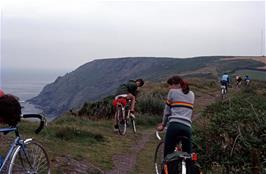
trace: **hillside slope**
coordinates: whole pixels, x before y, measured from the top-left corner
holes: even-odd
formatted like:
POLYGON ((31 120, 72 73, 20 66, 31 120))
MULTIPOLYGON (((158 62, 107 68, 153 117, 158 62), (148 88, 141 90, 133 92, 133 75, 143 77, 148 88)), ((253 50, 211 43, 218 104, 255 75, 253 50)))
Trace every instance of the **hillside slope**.
POLYGON ((79 107, 86 101, 95 101, 107 96, 111 95, 120 84, 125 82, 130 79, 142 78, 146 81, 159 81, 164 80, 172 74, 181 74, 185 76, 204 76, 208 78, 217 78, 217 75, 224 71, 231 71, 239 69, 254 68, 265 66, 264 63, 253 60, 232 59, 231 61, 227 61, 221 60, 227 57, 201 57, 185 59, 167 58, 147 58, 138 57, 134 58, 126 58, 106 59, 96 60, 87 63, 81 66, 72 72, 68 73, 62 77, 58 77, 56 81, 44 87, 44 88, 38 96, 31 99, 28 101, 42 108, 46 114, 53 116, 58 115, 72 108, 79 107))
MULTIPOLYGON (((125 137, 112 132, 112 120, 102 119, 95 121, 89 119, 84 116, 80 117, 68 115, 67 113, 53 121, 38 135, 32 134, 36 124, 23 122, 19 125, 22 137, 33 137, 42 143, 50 156, 52 167, 52 173, 56 174, 67 173, 83 174, 88 173, 117 173, 118 170, 120 173, 139 174, 154 173, 154 167, 152 161, 154 157, 154 152, 158 141, 155 137, 154 132, 156 124, 160 122, 161 116, 137 113, 137 134, 133 134, 130 127, 125 137)), ((265 140, 266 131, 265 126, 266 102, 266 83, 260 82, 252 81, 250 88, 243 87, 239 88, 234 87, 229 89, 229 94, 227 99, 223 101, 217 95, 219 91, 219 86, 213 85, 212 81, 200 79, 194 79, 190 87, 195 92, 196 96, 194 114, 198 115, 197 119, 193 121, 193 140, 203 147, 203 152, 199 154, 200 162, 206 169, 211 170, 212 162, 219 164, 212 173, 217 174, 222 173, 222 165, 243 166, 244 168, 233 173, 251 173, 248 159, 251 159, 248 151, 249 147, 256 148, 261 155, 260 166, 266 169, 265 162, 265 140), (227 142, 226 151, 220 149, 227 142), (241 136, 239 136, 239 127, 241 130, 241 136), (244 162, 245 166, 237 162, 244 162), (226 141, 222 141, 224 135, 226 141), (241 154, 243 152, 247 153, 245 155, 241 154), (233 154, 234 160, 230 154, 233 154)), ((141 97, 145 98, 149 95, 153 97, 153 101, 161 98, 157 96, 153 96, 155 92, 165 94, 167 87, 161 83, 147 84, 142 91, 144 93, 141 97)), ((0 148, 0 154, 4 154, 8 147, 6 141, 14 136, 12 133, 5 136, 0 136, 1 141, 0 148)), ((136 105, 140 105, 139 101, 136 105)))

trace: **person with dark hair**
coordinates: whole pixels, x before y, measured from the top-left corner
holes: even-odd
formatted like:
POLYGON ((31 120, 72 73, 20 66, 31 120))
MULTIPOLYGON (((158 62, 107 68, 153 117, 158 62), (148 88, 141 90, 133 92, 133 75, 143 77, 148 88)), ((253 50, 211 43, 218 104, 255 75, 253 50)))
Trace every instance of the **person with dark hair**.
MULTIPOLYGON (((120 98, 125 98, 129 100, 131 100, 130 115, 131 117, 135 118, 134 111, 135 113, 135 108, 137 92, 138 92, 137 90, 138 88, 143 86, 144 84, 144 83, 143 79, 138 79, 136 80, 129 80, 128 83, 120 85, 116 93, 116 96, 113 103, 114 103, 114 107, 116 105, 116 101, 120 98)), ((118 130, 118 125, 115 123, 114 127, 115 131, 118 130)))
POLYGON ((8 124, 10 126, 16 126, 16 124, 20 121, 21 115, 21 106, 17 98, 18 97, 12 96, 14 95, 4 94, 4 93, 1 89, 0 92, 0 123, 4 124, 8 124))
POLYGON ((163 120, 157 127, 157 131, 162 131, 167 126, 166 134, 165 137, 164 156, 173 152, 174 152, 176 146, 178 142, 177 137, 183 136, 189 138, 183 141, 183 151, 184 151, 190 154, 192 150, 191 144, 192 128, 191 130, 192 116, 193 106, 195 97, 193 92, 189 88, 188 83, 184 81, 181 77, 177 76, 173 76, 167 80, 169 86, 169 90, 165 107, 164 111, 163 120))

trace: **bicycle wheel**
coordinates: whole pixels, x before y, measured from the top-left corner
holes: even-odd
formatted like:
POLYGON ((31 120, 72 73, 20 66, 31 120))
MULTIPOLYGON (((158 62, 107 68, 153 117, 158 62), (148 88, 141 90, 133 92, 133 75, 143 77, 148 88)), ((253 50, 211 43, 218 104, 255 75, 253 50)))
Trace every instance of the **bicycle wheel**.
POLYGON ((157 145, 154 158, 154 165, 156 174, 162 174, 163 167, 164 151, 164 142, 161 142, 157 145))
POLYGON ((123 112, 126 112, 122 110, 122 107, 117 107, 116 114, 116 122, 118 126, 118 130, 120 135, 125 135, 127 126, 125 118, 125 113, 123 112))
POLYGON ((225 98, 226 90, 227 89, 222 88, 221 93, 221 98, 224 99, 225 98))
POLYGON ((130 118, 132 127, 133 133, 136 133, 137 129, 136 131, 136 124, 134 118, 130 118))
POLYGON ((8 174, 23 174, 21 173, 28 174, 50 174, 50 162, 47 153, 43 147, 38 143, 32 140, 25 142, 24 147, 20 146, 19 146, 14 150, 9 166, 8 174))

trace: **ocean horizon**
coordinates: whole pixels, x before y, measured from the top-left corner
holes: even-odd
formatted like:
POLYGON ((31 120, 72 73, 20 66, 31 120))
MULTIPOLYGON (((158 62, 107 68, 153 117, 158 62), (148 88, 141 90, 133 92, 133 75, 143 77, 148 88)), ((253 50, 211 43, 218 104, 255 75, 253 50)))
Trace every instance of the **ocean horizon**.
POLYGON ((16 96, 19 97, 21 104, 23 107, 22 112, 23 114, 32 113, 42 113, 43 111, 39 108, 36 106, 26 101, 38 95, 45 86, 55 81, 58 76, 63 76, 68 71, 42 70, 1 70, 0 87, 7 94, 11 94, 16 96))

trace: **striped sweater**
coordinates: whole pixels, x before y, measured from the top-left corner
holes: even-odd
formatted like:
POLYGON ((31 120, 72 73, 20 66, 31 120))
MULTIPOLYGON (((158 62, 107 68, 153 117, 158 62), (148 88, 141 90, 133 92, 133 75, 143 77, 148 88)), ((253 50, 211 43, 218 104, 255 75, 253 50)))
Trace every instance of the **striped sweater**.
POLYGON ((184 94, 181 89, 170 89, 168 93, 167 100, 164 111, 163 122, 164 125, 168 124, 166 123, 177 122, 186 125, 190 127, 191 127, 192 120, 191 122, 193 108, 194 100, 195 97, 193 92, 191 90, 188 94, 184 94))

